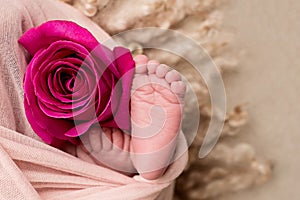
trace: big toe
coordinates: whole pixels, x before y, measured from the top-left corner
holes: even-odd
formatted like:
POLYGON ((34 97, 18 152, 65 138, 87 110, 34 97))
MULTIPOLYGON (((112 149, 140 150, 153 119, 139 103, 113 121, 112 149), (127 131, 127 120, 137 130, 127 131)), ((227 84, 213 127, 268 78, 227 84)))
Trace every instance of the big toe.
POLYGON ((149 60, 147 56, 143 55, 138 55, 134 58, 136 65, 135 70, 136 74, 146 74, 147 72, 147 64, 148 60, 149 60))

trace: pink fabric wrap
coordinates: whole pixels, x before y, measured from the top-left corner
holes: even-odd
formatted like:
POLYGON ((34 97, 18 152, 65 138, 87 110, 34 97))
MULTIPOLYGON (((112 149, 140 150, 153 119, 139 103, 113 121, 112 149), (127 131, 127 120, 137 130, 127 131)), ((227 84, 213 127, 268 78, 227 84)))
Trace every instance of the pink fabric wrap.
MULTIPOLYGON (((186 153, 170 166, 164 176, 155 181, 148 182, 142 180, 139 176, 133 177, 128 177, 109 169, 85 162, 64 152, 45 144, 32 130, 25 116, 23 101, 23 78, 27 63, 28 56, 25 51, 18 43, 18 39, 26 30, 39 25, 49 20, 60 19, 73 21, 88 29, 100 41, 106 40, 109 36, 95 24, 68 5, 52 0, 0 0, 0 79, 0 194, 0 199, 25 200, 36 200, 40 199, 53 200, 58 199, 86 200, 105 199, 114 200, 124 199, 128 200, 139 199, 172 199, 173 181, 182 172, 187 160, 186 153)), ((178 148, 185 148, 185 142, 178 143, 178 148)))

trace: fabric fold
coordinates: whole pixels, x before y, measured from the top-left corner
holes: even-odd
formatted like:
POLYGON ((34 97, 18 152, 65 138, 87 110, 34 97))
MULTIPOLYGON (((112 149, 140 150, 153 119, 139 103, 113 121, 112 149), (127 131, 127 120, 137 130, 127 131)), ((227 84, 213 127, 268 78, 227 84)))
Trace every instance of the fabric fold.
MULTIPOLYGON (((12 177, 11 181, 15 181, 12 186, 16 186, 17 193, 21 195, 25 194, 31 196, 22 199, 32 199, 33 195, 38 200, 38 194, 44 199, 60 199, 64 198, 78 200, 85 199, 89 200, 98 199, 155 199, 163 189, 167 188, 180 173, 184 167, 187 160, 187 156, 183 155, 171 165, 164 176, 157 180, 152 182, 143 181, 142 179, 135 179, 103 167, 85 162, 75 157, 48 145, 12 130, 0 126, 0 146, 2 147, 0 156, 1 162, 1 168, 5 167, 9 170, 2 170, 2 176, 12 177), (22 191, 31 188, 31 193, 22 191), (56 194, 55 191, 59 191, 60 194, 56 194), (17 180, 22 178, 22 182, 17 180)), ((1 182, 0 186, 2 191, 6 189, 7 182, 1 182)), ((184 143, 178 147, 184 147, 184 143)), ((7 197, 3 199, 12 199, 7 197)), ((9 191, 8 195, 12 194, 9 191)))

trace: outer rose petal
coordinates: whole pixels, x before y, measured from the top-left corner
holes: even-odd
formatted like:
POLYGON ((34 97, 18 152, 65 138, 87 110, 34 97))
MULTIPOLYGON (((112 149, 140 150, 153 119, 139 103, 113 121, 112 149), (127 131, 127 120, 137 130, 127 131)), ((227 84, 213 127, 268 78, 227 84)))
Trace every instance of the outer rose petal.
POLYGON ((53 20, 55 21, 50 21, 43 24, 36 28, 33 28, 29 30, 19 39, 19 43, 23 45, 26 49, 32 56, 38 51, 46 48, 51 44, 59 40, 66 40, 83 45, 87 50, 92 51, 99 43, 93 35, 86 29, 80 26, 73 22, 67 21, 57 20, 53 20))
POLYGON ((115 127, 116 126, 124 130, 129 131, 131 126, 130 115, 130 93, 132 80, 134 75, 134 71, 135 63, 133 60, 132 56, 128 49, 121 47, 117 47, 113 49, 117 69, 120 74, 118 85, 121 84, 121 91, 113 90, 112 101, 112 110, 117 110, 114 114, 114 119, 107 122, 101 124, 107 126, 115 127))

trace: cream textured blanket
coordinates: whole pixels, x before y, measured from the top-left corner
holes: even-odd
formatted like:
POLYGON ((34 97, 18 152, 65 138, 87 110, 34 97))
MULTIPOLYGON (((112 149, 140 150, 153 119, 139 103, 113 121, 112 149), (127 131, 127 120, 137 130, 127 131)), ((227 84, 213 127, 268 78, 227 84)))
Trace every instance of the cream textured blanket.
MULTIPOLYGON (((172 184, 174 180, 182 171, 186 163, 187 155, 185 154, 169 167, 165 175, 158 180, 150 182, 144 181, 138 177, 128 177, 109 169, 85 162, 77 158, 43 143, 32 130, 26 119, 23 106, 23 91, 22 82, 27 63, 25 50, 17 43, 18 38, 28 29, 39 25, 47 20, 64 19, 73 21, 90 30, 100 42, 110 37, 95 24, 68 5, 51 0, 0 0, 0 21, 1 25, 0 32, 0 200, 33 200, 44 199, 51 200, 58 199, 87 200, 106 199, 110 200, 117 199, 129 200, 134 199, 172 199, 172 184)), ((178 148, 185 148, 183 142, 178 145, 178 148)))

